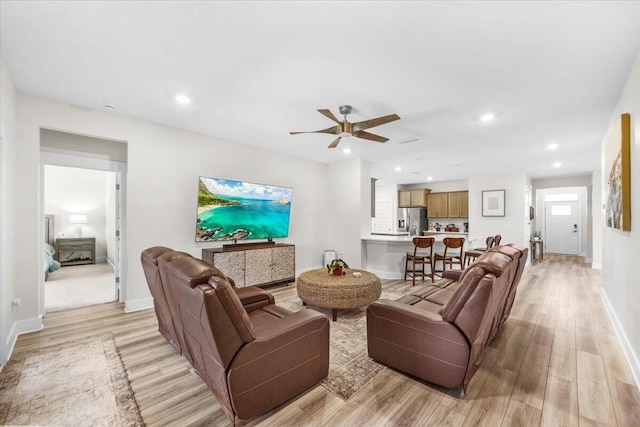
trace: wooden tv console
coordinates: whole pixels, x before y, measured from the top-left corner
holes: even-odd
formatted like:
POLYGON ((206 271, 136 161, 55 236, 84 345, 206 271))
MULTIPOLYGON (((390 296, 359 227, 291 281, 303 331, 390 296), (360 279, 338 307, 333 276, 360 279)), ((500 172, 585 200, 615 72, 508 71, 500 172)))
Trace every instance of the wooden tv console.
POLYGON ((266 243, 264 244, 240 244, 229 247, 202 249, 202 259, 216 267, 235 281, 237 287, 254 286, 263 286, 285 282, 291 282, 295 280, 295 245, 279 243, 266 243))

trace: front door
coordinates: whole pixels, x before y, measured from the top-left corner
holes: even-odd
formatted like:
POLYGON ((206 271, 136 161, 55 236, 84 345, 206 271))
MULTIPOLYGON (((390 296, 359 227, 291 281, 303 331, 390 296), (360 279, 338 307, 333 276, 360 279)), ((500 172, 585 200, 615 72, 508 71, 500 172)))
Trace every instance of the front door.
POLYGON ((545 202, 545 209, 545 252, 551 253, 573 255, 578 255, 579 230, 578 219, 578 201, 563 201, 561 202, 545 202))

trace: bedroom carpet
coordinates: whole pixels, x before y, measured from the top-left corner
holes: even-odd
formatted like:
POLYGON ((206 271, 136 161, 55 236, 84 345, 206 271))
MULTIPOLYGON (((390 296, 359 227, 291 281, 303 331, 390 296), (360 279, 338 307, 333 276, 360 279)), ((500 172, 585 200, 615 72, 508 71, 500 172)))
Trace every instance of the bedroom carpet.
POLYGON ((106 263, 93 264, 62 267, 58 270, 48 274, 48 278, 45 282, 45 312, 51 312, 76 308, 86 306, 106 303, 115 301, 115 278, 110 266, 106 263))

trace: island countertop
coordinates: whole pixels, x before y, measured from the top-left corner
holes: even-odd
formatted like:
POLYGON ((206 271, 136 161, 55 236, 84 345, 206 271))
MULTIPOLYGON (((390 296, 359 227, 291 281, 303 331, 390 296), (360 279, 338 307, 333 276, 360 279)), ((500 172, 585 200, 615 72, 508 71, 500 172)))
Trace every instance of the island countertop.
MULTIPOLYGON (((364 269, 386 279, 401 279, 404 275, 405 260, 407 252, 413 252, 413 238, 418 236, 365 235, 361 238, 365 257, 363 265, 364 269)), ((465 249, 469 247, 468 233, 452 232, 443 232, 430 236, 435 239, 434 251, 442 252, 444 249, 443 239, 447 237, 465 237, 465 249)))

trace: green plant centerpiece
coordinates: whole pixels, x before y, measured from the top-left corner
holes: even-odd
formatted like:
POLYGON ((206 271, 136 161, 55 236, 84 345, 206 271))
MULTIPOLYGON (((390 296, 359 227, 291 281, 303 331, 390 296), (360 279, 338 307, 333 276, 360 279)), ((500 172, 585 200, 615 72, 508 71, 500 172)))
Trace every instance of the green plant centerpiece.
POLYGON ((540 240, 541 238, 541 232, 539 231, 534 231, 532 235, 532 239, 535 240, 540 240))
POLYGON ((344 260, 340 259, 333 259, 330 264, 327 264, 327 270, 329 274, 332 274, 336 276, 346 275, 346 271, 344 271, 350 267, 348 265, 344 260))

